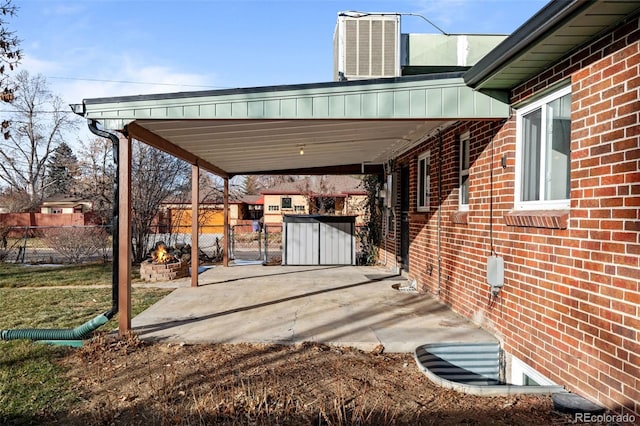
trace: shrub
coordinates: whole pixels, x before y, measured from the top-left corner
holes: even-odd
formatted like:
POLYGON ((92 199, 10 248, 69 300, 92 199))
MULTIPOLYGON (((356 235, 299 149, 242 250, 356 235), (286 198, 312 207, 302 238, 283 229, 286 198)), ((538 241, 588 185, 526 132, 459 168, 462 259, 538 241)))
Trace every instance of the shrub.
POLYGON ((44 239, 47 245, 58 252, 71 263, 78 263, 84 259, 94 256, 107 247, 109 237, 107 233, 103 228, 95 227, 72 227, 70 228, 50 228, 44 232, 44 239))

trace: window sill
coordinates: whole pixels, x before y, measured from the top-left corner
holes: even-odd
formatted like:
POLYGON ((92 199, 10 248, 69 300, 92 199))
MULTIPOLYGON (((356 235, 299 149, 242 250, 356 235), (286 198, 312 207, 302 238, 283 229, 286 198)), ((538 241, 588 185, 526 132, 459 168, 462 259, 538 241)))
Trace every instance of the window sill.
POLYGON ((468 211, 457 211, 453 213, 452 213, 450 219, 451 217, 451 221, 455 224, 461 224, 465 225, 468 224, 468 211))
POLYGON ((410 220, 423 221, 427 221, 429 218, 429 213, 425 211, 426 212, 422 212, 418 211, 419 212, 413 212, 409 213, 409 216, 410 220))
POLYGON ((513 211, 509 212, 504 215, 505 221, 508 226, 533 227, 537 228, 560 229, 568 229, 569 210, 525 210, 523 211, 513 211))

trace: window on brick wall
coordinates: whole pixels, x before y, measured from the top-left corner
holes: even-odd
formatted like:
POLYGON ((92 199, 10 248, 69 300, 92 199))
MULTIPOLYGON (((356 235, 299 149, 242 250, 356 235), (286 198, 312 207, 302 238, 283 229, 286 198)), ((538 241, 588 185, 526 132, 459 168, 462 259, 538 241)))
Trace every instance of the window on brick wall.
POLYGON ((520 209, 569 208, 570 186, 571 98, 570 87, 565 87, 518 110, 517 115, 516 165, 515 206, 520 209))
POLYGON ((459 151, 460 155, 459 162, 459 211, 469 211, 469 185, 468 178, 469 180, 470 146, 470 137, 468 131, 460 136, 459 151))
POLYGON ((417 164, 417 211, 429 211, 430 185, 430 152, 426 151, 418 157, 417 164))
POLYGON ((268 207, 268 211, 272 212, 273 211, 279 211, 280 209, 281 208, 277 205, 269 205, 268 207))

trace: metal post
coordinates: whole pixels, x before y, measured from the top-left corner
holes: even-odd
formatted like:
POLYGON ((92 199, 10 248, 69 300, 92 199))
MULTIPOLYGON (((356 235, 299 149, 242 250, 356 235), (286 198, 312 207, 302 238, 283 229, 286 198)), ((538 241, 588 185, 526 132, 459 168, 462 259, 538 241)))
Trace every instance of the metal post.
POLYGON ((263 225, 262 230, 264 234, 264 248, 265 246, 264 255, 264 264, 268 264, 268 229, 266 224, 263 225))
POLYGON ((119 313, 118 317, 119 325, 119 333, 122 338, 131 330, 131 165, 132 143, 131 136, 120 140, 118 156, 119 156, 119 189, 118 254, 117 252, 119 269, 118 267, 119 288, 118 297, 119 313))
POLYGON ((223 266, 228 268, 229 264, 229 246, 230 248, 229 238, 229 179, 224 177, 224 211, 223 216, 224 228, 223 233, 224 245, 223 266))
POLYGON ((198 287, 199 249, 199 172, 199 165, 192 165, 192 192, 191 197, 192 211, 191 254, 191 287, 198 287))

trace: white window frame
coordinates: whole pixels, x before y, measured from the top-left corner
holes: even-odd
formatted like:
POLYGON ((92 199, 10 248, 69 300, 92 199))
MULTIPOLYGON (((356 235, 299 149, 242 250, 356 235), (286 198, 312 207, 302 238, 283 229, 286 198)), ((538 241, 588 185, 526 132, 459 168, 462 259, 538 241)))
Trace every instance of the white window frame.
POLYGON ((460 136, 459 149, 460 153, 459 160, 459 191, 458 195, 459 201, 459 211, 469 211, 469 199, 465 204, 463 201, 463 179, 466 175, 467 181, 467 197, 469 198, 469 180, 470 158, 470 132, 465 132, 460 136), (462 168, 466 162, 467 169, 462 168), (464 143, 466 140, 466 150, 464 143))
MULTIPOLYGON (((571 86, 569 85, 553 92, 525 106, 518 109, 516 115, 516 165, 515 172, 514 205, 515 209, 523 210, 550 209, 568 209, 570 206, 570 198, 559 200, 544 200, 545 194, 540 195, 541 200, 527 201, 522 201, 523 159, 523 134, 524 130, 523 126, 523 117, 528 114, 537 109, 541 109, 542 115, 542 123, 546 123, 546 109, 542 107, 553 101, 571 93, 571 86)), ((542 171, 546 170, 546 155, 541 155, 540 162, 540 167, 542 171)), ((545 192, 544 178, 545 180, 545 172, 540 172, 541 180, 540 187, 541 192, 545 192)), ((542 131, 542 151, 546 153, 546 134, 542 131)))
POLYGON ((541 386, 556 386, 558 385, 534 369, 530 366, 514 356, 511 356, 511 378, 510 383, 514 385, 525 385, 525 376, 527 376, 541 386))
POLYGON ((416 168, 417 181, 416 182, 416 203, 417 211, 422 212, 426 212, 430 211, 430 151, 428 150, 419 155, 417 159, 416 168), (425 161, 424 174, 421 176, 420 164, 423 160, 425 161), (421 195, 423 195, 424 202, 422 206, 420 203, 421 195), (421 186, 421 180, 423 185, 421 186))

